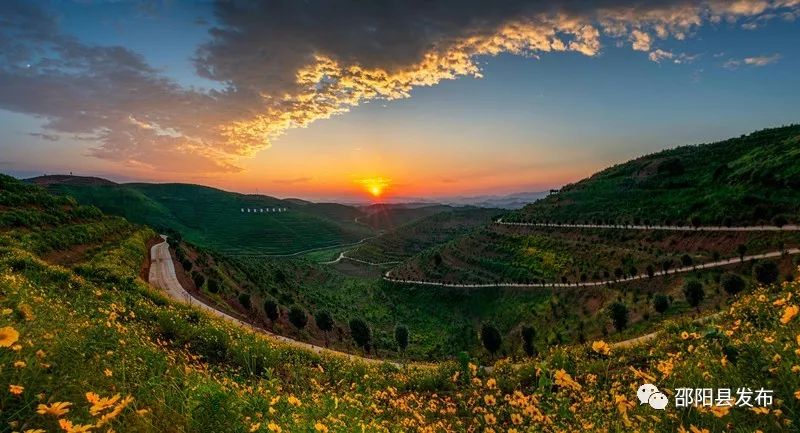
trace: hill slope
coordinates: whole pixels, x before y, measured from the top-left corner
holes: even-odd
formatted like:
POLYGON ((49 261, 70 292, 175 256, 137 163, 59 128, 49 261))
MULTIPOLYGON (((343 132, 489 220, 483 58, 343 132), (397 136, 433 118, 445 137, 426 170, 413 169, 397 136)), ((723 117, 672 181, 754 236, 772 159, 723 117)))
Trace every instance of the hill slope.
MULTIPOLYGON (((102 250, 69 268, 48 264, 23 240, 26 234, 45 232, 56 227, 63 233, 90 221, 103 222, 106 216, 0 175, 0 384, 0 415, 8 431, 224 432, 229 433, 446 431, 450 432, 677 431, 791 431, 800 421, 800 377, 795 373, 800 352, 799 282, 761 289, 737 299, 729 309, 704 325, 686 321, 668 324, 659 338, 629 349, 610 349, 602 343, 557 347, 514 366, 507 359, 496 363, 493 373, 477 367, 468 359, 400 370, 388 365, 367 365, 335 356, 321 356, 290 347, 171 302, 136 278, 153 231, 121 223, 131 231, 121 239, 102 242, 102 250), (674 408, 673 398, 678 387, 767 389, 773 391, 773 404, 763 408, 674 408), (665 413, 636 403, 637 387, 646 382, 655 383, 671 400, 665 413)), ((81 242, 76 236, 40 239, 43 250, 56 248, 49 240, 81 242)))
POLYGON ((195 244, 233 255, 249 255, 292 254, 300 251, 356 241, 371 234, 370 229, 353 221, 360 213, 357 209, 339 205, 304 203, 282 200, 268 196, 239 194, 202 186, 186 184, 85 184, 68 178, 60 180, 36 178, 29 180, 34 183, 45 183, 51 191, 74 197, 81 203, 93 205, 107 213, 122 216, 133 222, 147 224, 159 230, 172 229, 195 244), (277 213, 275 209, 286 209, 277 213))
POLYGON ((560 192, 527 206, 520 211, 507 217, 507 221, 606 222, 623 222, 648 221, 652 223, 685 224, 690 222, 703 225, 722 224, 745 225, 769 223, 776 217, 790 222, 800 222, 800 125, 762 130, 748 135, 715 143, 680 147, 645 156, 604 170, 575 184, 565 186, 560 192))

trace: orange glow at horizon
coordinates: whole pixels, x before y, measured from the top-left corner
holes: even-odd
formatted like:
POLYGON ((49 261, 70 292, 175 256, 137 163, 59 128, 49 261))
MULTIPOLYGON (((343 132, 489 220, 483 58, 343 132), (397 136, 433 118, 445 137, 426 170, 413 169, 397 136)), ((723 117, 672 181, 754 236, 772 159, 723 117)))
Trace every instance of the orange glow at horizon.
POLYGON ((391 180, 381 177, 374 177, 370 178, 359 179, 358 183, 362 185, 370 195, 376 198, 380 197, 384 192, 391 184, 391 180))

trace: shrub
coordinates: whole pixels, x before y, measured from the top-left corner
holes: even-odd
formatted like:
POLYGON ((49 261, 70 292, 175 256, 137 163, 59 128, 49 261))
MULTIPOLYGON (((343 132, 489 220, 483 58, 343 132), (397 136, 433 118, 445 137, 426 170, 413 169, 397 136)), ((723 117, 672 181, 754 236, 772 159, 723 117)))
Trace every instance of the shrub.
POLYGON ((205 278, 202 274, 195 272, 197 273, 193 273, 192 278, 195 285, 198 289, 202 288, 205 283, 205 278))
POLYGON ((239 293, 238 300, 239 302, 245 309, 250 310, 251 306, 251 301, 249 293, 244 292, 240 294, 239 293))
POLYGON ((684 296, 688 304, 693 307, 698 307, 699 305, 705 297, 705 292, 703 288, 703 284, 697 280, 690 280, 685 282, 683 289, 684 296))
POLYGON ((369 350, 371 339, 371 332, 367 323, 362 319, 358 318, 350 319, 349 326, 352 337, 357 346, 361 347, 368 352, 369 350))
POLYGON ((653 302, 654 310, 661 314, 662 314, 668 310, 670 303, 669 298, 663 294, 659 294, 654 297, 653 302))
POLYGON ((218 280, 214 278, 209 278, 207 287, 210 293, 219 293, 220 289, 220 285, 218 280))
POLYGON ((626 305, 620 302, 613 302, 609 307, 609 314, 613 323, 615 328, 619 331, 623 330, 627 326, 629 313, 628 309, 626 305))
POLYGON ((754 268, 753 271, 757 281, 765 285, 774 283, 778 279, 779 271, 777 266, 774 262, 767 261, 758 263, 754 268))
POLYGON ((481 329, 481 340, 484 347, 493 357, 496 352, 500 349, 502 342, 502 337, 498 329, 492 324, 484 323, 481 329))
POLYGON ((740 292, 744 289, 745 285, 745 281, 739 275, 729 272, 722 275, 720 279, 720 283, 723 289, 729 294, 734 295, 740 292))
POLYGON ((534 328, 530 326, 524 326, 522 329, 521 334, 523 342, 523 349, 528 356, 531 357, 536 356, 537 352, 535 346, 534 341, 536 333, 534 328))
POLYGON ((693 264, 693 260, 692 257, 687 254, 685 254, 681 256, 681 262, 683 266, 690 266, 693 264))
POLYGON ((781 227, 787 224, 788 222, 787 218, 785 216, 781 215, 776 215, 772 220, 773 225, 778 226, 776 227, 781 227))
POLYGON ((305 310, 296 305, 290 308, 288 316, 290 322, 298 329, 302 329, 306 326, 307 322, 307 316, 305 310))
POLYGON ((408 346, 409 342, 409 335, 408 328, 403 325, 397 325, 395 329, 395 333, 394 334, 397 345, 400 351, 404 352, 408 346))
POLYGON ((333 328, 334 322, 331 316, 328 312, 324 310, 319 310, 315 315, 315 322, 317 327, 322 331, 326 333, 331 331, 333 328))
POLYGON ((263 304, 265 314, 271 322, 275 322, 278 318, 280 314, 279 304, 273 299, 270 298, 264 301, 264 306, 263 304))

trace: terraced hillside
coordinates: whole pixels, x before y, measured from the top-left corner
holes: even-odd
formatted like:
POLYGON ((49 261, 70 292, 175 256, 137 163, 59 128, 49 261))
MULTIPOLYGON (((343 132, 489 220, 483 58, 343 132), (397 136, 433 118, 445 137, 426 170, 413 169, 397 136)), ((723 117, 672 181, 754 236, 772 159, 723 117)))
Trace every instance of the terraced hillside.
POLYGON ((224 432, 228 433, 323 432, 445 432, 682 431, 791 431, 800 421, 800 377, 796 374, 800 345, 800 283, 761 287, 734 300, 724 312, 705 322, 678 321, 664 325, 659 338, 628 348, 614 348, 602 341, 555 347, 517 363, 502 358, 490 373, 468 358, 400 369, 390 365, 366 364, 333 355, 319 355, 293 348, 166 299, 138 278, 153 231, 121 222, 119 238, 104 236, 80 238, 85 231, 69 227, 112 221, 95 210, 0 176, 0 384, 0 418, 8 431, 224 432), (768 407, 674 408, 673 398, 678 387, 771 389, 774 399, 768 407), (42 254, 79 246, 84 238, 99 248, 66 267, 44 261, 42 254), (637 402, 636 389, 644 382, 655 383, 671 400, 666 412, 659 412, 637 402), (42 234, 33 241, 25 235, 56 229, 65 235, 49 238, 42 234))
POLYGON ((122 216, 133 222, 147 224, 160 230, 171 229, 194 243, 226 254, 247 255, 291 254, 305 250, 355 242, 370 235, 372 231, 367 227, 354 221, 360 213, 357 209, 339 205, 280 200, 269 196, 237 194, 202 186, 186 184, 84 184, 63 179, 54 182, 51 177, 31 178, 30 182, 46 184, 51 191, 74 197, 79 203, 95 205, 106 213, 122 216), (258 212, 242 212, 242 209, 258 209, 258 212), (284 212, 274 212, 278 208, 287 210, 284 212))
POLYGON ((346 253, 348 257, 375 263, 402 261, 429 248, 449 241, 474 229, 491 223, 493 219, 504 213, 501 209, 465 208, 440 212, 403 225, 370 240, 346 253))
POLYGON ((748 135, 715 143, 678 147, 638 158, 609 168, 577 183, 563 187, 559 193, 538 201, 505 218, 509 221, 620 223, 644 223, 672 225, 747 225, 800 222, 800 124, 779 128, 762 130, 748 135))
POLYGON ((449 243, 430 249, 393 269, 393 277, 402 279, 470 283, 506 282, 511 283, 568 283, 601 281, 711 262, 726 258, 734 258, 746 254, 758 254, 800 246, 800 232, 725 232, 604 229, 580 229, 564 227, 521 227, 496 224, 457 238, 449 243))

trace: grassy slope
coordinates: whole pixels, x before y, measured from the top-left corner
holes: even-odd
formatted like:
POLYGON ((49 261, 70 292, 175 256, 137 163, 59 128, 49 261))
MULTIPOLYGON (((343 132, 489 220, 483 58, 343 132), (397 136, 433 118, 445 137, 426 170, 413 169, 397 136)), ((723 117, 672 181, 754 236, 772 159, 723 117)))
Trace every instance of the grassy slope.
POLYGON ((4 223, 0 241, 0 330, 19 332, 19 339, 4 336, 0 354, 0 414, 4 429, 60 431, 59 422, 94 426, 92 431, 154 432, 159 431, 212 432, 281 432, 446 431, 640 431, 671 432, 692 427, 739 432, 779 432, 792 430, 800 421, 800 377, 795 373, 800 355, 800 318, 786 313, 797 307, 800 283, 760 289, 739 299, 716 322, 701 325, 684 322, 665 325, 663 336, 643 347, 598 354, 588 344, 554 348, 536 358, 515 366, 501 360, 492 374, 456 362, 402 372, 387 366, 369 366, 335 357, 322 357, 284 346, 168 301, 136 278, 144 253, 145 242, 154 232, 135 228, 127 239, 109 244, 104 252, 69 270, 43 262, 13 235, 18 231, 39 230, 52 213, 61 211, 62 225, 68 225, 86 211, 57 199, 49 203, 37 193, 10 192, 5 178, 0 178, 0 216, 20 206, 11 202, 20 197, 36 220, 13 226, 4 223), (663 413, 635 403, 636 388, 647 380, 671 395, 676 387, 762 387, 774 390, 776 402, 764 413, 738 408, 715 414, 707 410, 670 408, 663 413), (107 398, 119 393, 122 398, 96 413, 89 410, 88 391, 107 398), (68 412, 57 415, 36 414, 37 404, 72 402, 68 412))
POLYGON ((298 204, 266 196, 237 194, 195 185, 175 184, 74 185, 64 184, 54 184, 49 187, 57 192, 75 197, 79 202, 95 205, 107 213, 123 216, 131 221, 148 224, 158 229, 168 228, 176 231, 191 242, 229 254, 287 254, 309 249, 356 241, 369 235, 370 231, 364 226, 352 221, 359 212, 355 209, 337 205, 298 204), (242 213, 240 208, 262 208, 287 207, 289 212, 242 213))
POLYGON ((446 242, 473 229, 489 223, 503 211, 494 209, 468 208, 440 212, 405 224, 367 242, 363 245, 348 253, 348 256, 377 263, 382 262, 403 260, 436 245, 446 242))
POLYGON ((683 146, 649 155, 609 168, 575 184, 565 186, 559 193, 537 202, 506 218, 510 221, 602 221, 631 222, 636 220, 687 224, 692 217, 699 217, 702 224, 723 223, 728 216, 732 224, 747 225, 768 222, 777 215, 783 215, 789 222, 800 222, 800 125, 753 132, 749 135, 720 142, 693 146, 683 146))

